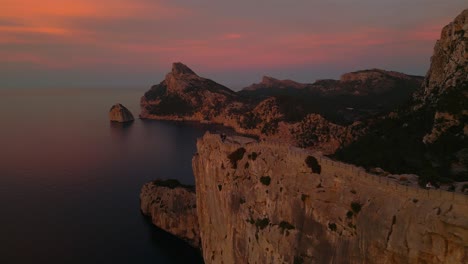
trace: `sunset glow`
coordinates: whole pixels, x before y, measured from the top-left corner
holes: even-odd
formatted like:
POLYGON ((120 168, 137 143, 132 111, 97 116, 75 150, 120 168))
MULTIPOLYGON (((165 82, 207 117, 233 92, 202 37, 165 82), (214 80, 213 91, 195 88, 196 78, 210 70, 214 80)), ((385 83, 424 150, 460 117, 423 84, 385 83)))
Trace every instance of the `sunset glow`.
MULTIPOLYGON (((441 29, 459 10, 465 7, 465 1, 452 0, 444 3, 435 0, 417 1, 419 5, 387 0, 376 3, 366 0, 358 1, 352 5, 344 1, 312 1, 261 1, 254 6, 248 0, 229 4, 205 0, 194 3, 190 1, 110 0, 93 1, 89 0, 62 1, 58 0, 0 0, 0 44, 1 48, 0 67, 0 86, 21 86, 33 81, 36 75, 18 80, 18 73, 28 76, 29 71, 39 72, 48 75, 57 70, 67 71, 67 76, 74 76, 73 72, 100 71, 103 77, 95 77, 102 83, 117 69, 125 75, 117 74, 123 84, 131 83, 129 76, 144 76, 137 85, 158 81, 168 70, 172 61, 181 61, 195 67, 199 72, 232 86, 246 85, 260 78, 254 75, 282 72, 281 78, 294 78, 299 81, 310 82, 317 78, 336 77, 342 72, 374 67, 403 71, 414 74, 424 74, 428 67, 430 54, 441 29), (226 77, 231 71, 242 77, 244 72, 250 72, 242 80, 226 77), (325 64, 327 69, 327 75, 323 76, 325 64)), ((68 77, 53 82, 64 83, 77 81, 68 77)))

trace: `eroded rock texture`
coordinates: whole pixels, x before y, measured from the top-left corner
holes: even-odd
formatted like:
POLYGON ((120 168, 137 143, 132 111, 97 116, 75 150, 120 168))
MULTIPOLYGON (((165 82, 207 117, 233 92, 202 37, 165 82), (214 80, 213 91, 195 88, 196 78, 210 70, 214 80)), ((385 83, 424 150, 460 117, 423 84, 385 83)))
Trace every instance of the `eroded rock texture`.
POLYGON ((140 204, 142 213, 150 217, 154 225, 184 240, 194 247, 200 247, 200 243, 198 223, 196 209, 196 201, 194 189, 177 184, 173 185, 168 185, 161 181, 156 181, 145 184, 142 188, 140 195, 140 204))
POLYGON ((109 115, 110 121, 115 122, 123 123, 130 122, 134 121, 134 118, 132 114, 126 107, 121 104, 116 104, 112 106, 109 112, 109 115))
POLYGON ((318 156, 311 155, 306 152, 284 145, 269 143, 260 143, 244 138, 234 137, 222 142, 218 135, 207 134, 197 142, 198 153, 193 159, 193 168, 196 179, 197 199, 197 208, 204 259, 206 263, 466 263, 468 259, 468 201, 466 196, 446 192, 408 187, 391 180, 367 174, 363 170, 318 156))

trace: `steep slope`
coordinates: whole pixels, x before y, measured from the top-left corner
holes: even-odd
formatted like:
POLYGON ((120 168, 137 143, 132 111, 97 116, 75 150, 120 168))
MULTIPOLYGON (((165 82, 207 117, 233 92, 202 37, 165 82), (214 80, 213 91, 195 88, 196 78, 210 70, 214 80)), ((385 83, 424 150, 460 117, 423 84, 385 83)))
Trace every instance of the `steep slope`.
POLYGON ((141 99, 141 118, 197 121, 220 124, 234 128, 238 132, 281 141, 304 147, 321 150, 325 153, 333 153, 339 148, 350 143, 365 132, 366 126, 361 120, 374 116, 404 101, 402 94, 409 94, 419 81, 417 77, 379 70, 371 70, 345 74, 340 81, 320 81, 312 85, 301 84, 290 80, 279 80, 269 77, 264 77, 261 83, 254 85, 243 91, 236 93, 221 85, 199 76, 189 68, 181 63, 174 63, 171 71, 161 83, 152 87, 141 99), (395 101, 389 93, 395 93, 400 95, 395 101))
POLYGON ((406 186, 404 181, 370 175, 359 168, 337 162, 281 144, 255 141, 239 137, 232 137, 222 142, 218 135, 207 134, 196 142, 198 151, 193 160, 193 168, 196 180, 197 211, 205 263, 465 263, 468 259, 468 205, 466 196, 433 190, 427 190, 406 186))
POLYGON ((154 225, 175 236, 185 241, 192 246, 197 248, 200 247, 200 238, 196 208, 196 198, 193 186, 185 186, 181 184, 176 180, 158 180, 145 184, 142 188, 140 194, 140 207, 143 214, 149 216, 154 225))
POLYGON ((165 80, 159 84, 152 87, 141 99, 141 107, 142 111, 140 117, 144 118, 183 117, 192 117, 195 119, 206 119, 219 114, 220 106, 228 104, 237 97, 235 92, 211 80, 203 78, 199 76, 184 64, 180 63, 174 63, 172 67, 172 71, 166 75, 165 80))
POLYGON ((370 117, 387 112, 408 101, 413 93, 420 87, 424 78, 423 77, 407 75, 402 73, 377 69, 373 69, 347 73, 341 76, 340 80, 319 80, 312 84, 302 84, 288 80, 279 80, 269 77, 264 77, 261 83, 254 84, 241 90, 238 94, 246 97, 255 98, 259 100, 274 96, 291 97, 295 99, 307 113, 316 113, 321 115, 330 121, 341 124, 349 124, 354 121, 363 120, 370 117))
POLYGON ((434 54, 431 59, 431 66, 426 76, 422 88, 415 93, 413 103, 397 112, 386 117, 369 129, 370 133, 356 142, 337 152, 337 157, 347 161, 367 166, 379 166, 391 171, 400 173, 409 172, 421 175, 421 185, 428 181, 438 182, 446 182, 451 180, 468 181, 468 15, 468 10, 464 10, 453 22, 443 28, 441 38, 435 45, 434 54))

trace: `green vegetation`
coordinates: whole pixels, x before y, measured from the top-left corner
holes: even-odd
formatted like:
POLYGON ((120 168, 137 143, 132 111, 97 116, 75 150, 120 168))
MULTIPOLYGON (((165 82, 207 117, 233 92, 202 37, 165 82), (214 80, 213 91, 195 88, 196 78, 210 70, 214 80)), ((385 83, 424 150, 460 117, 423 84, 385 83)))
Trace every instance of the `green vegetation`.
POLYGON ((239 123, 240 126, 245 129, 255 129, 262 121, 261 117, 256 114, 252 113, 253 112, 249 112, 245 114, 244 114, 239 123))
POLYGON ((177 115, 182 116, 189 115, 195 112, 196 109, 192 106, 190 102, 188 102, 176 95, 165 95, 158 98, 162 100, 156 105, 149 105, 147 109, 150 114, 159 115, 177 115))
POLYGON ((410 173, 419 175, 419 183, 422 187, 428 182, 436 183, 443 181, 444 176, 456 181, 463 181, 468 180, 468 173, 464 172, 452 175, 451 164, 455 162, 468 163, 458 158, 455 154, 468 145, 468 137, 463 137, 463 125, 468 122, 461 115, 461 111, 468 108, 467 101, 462 99, 464 97, 460 89, 454 89, 440 97, 437 105, 433 108, 428 107, 413 111, 407 106, 399 110, 397 118, 391 118, 379 119, 370 126, 368 133, 349 145, 337 151, 332 157, 367 168, 379 167, 394 174, 403 174, 410 173), (434 142, 427 145, 423 143, 424 136, 430 132, 433 126, 439 124, 443 125, 444 119, 434 120, 436 110, 440 112, 449 112, 461 121, 460 125, 451 127, 446 131, 434 142))
POLYGON ((260 179, 260 181, 263 185, 268 186, 270 185, 271 181, 271 180, 270 176, 262 176, 260 179))
POLYGON ((261 230, 262 230, 267 227, 270 223, 270 222, 269 218, 264 218, 262 219, 257 219, 255 222, 256 227, 260 229, 261 230))
POLYGON ((247 169, 249 168, 250 164, 247 162, 246 161, 244 168, 247 169))
POLYGON ((353 217, 354 213, 352 211, 348 211, 346 215, 347 218, 350 219, 353 217))
POLYGON ((276 120, 272 120, 264 124, 263 129, 262 127, 261 133, 262 133, 266 135, 273 135, 277 133, 278 131, 279 124, 279 120, 275 119, 276 120))
POLYGON ((242 159, 246 151, 246 149, 242 147, 240 148, 228 155, 228 157, 231 163, 231 165, 233 169, 237 169, 237 162, 242 159))
POLYGON ((186 189, 191 192, 195 192, 195 186, 193 185, 185 185, 181 183, 178 180, 174 179, 170 179, 164 180, 158 179, 154 181, 153 180, 153 184, 160 187, 166 187, 172 189, 178 188, 182 188, 186 189))
POLYGON ((351 208, 354 213, 354 214, 358 214, 360 212, 362 205, 358 202, 352 202, 351 204, 351 208))
POLYGON ((313 173, 321 174, 321 167, 318 162, 316 158, 312 156, 308 156, 305 161, 305 162, 309 168, 311 168, 313 173))
POLYGON ((218 186, 218 190, 221 191, 222 189, 222 185, 220 183, 218 186))
POLYGON ((328 227, 331 231, 336 231, 337 229, 337 225, 334 223, 330 223, 329 222, 328 227))

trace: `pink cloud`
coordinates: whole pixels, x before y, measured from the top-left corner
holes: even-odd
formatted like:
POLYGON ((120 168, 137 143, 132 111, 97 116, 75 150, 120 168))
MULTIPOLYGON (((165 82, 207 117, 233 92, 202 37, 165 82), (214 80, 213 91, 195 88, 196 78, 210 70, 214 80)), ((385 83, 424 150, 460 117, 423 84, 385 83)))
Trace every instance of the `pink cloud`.
POLYGON ((242 35, 238 33, 227 33, 229 34, 224 34, 222 37, 222 39, 229 40, 239 39, 242 38, 242 35))

